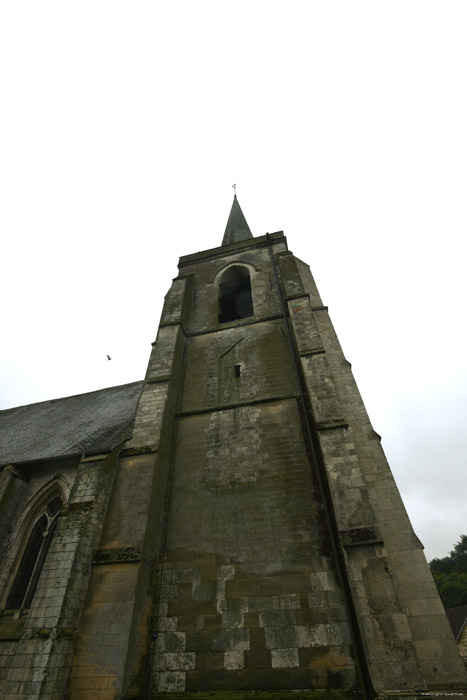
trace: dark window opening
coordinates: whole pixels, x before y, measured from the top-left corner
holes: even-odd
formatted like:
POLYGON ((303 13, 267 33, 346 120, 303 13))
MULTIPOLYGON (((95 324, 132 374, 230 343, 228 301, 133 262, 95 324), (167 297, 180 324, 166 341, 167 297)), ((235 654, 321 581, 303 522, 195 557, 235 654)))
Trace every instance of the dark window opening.
POLYGON ((253 316, 253 303, 251 289, 250 275, 248 269, 242 266, 232 266, 223 274, 219 285, 220 294, 219 301, 219 322, 222 323, 248 317, 253 316))
POLYGON ((45 512, 37 520, 32 529, 6 603, 6 609, 28 608, 34 595, 45 558, 54 534, 60 512, 63 506, 62 500, 56 496, 48 505, 45 512))
POLYGON ((240 378, 241 374, 241 365, 235 365, 234 368, 234 374, 235 378, 240 378))
POLYGON ((61 499, 58 497, 54 498, 49 504, 47 508, 47 514, 52 518, 60 512, 63 506, 61 499))

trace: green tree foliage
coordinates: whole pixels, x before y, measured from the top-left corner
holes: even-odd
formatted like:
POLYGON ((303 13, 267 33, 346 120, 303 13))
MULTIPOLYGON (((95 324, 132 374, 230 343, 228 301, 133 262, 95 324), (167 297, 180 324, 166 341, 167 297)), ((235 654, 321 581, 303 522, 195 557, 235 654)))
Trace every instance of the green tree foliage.
POLYGON ((441 599, 445 608, 449 608, 467 604, 467 535, 461 535, 460 540, 447 557, 433 559, 429 564, 433 577, 438 589, 441 599))

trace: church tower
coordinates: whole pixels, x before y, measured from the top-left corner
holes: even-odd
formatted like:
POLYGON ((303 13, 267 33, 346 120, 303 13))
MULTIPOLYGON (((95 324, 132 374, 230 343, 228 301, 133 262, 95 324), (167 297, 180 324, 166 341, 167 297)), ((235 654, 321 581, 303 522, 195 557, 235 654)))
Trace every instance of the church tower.
MULTIPOLYGON (((72 448, 58 441, 48 463, 44 453, 5 452, 11 465, 0 473, 0 507, 9 488, 10 508, 0 525, 10 522, 11 568, 0 581, 0 598, 15 607, 0 623, 0 653, 10 654, 5 697, 86 700, 204 698, 327 698, 384 698, 467 690, 467 677, 421 547, 415 535, 390 470, 308 266, 289 251, 282 231, 254 238, 235 195, 221 247, 180 257, 178 274, 167 295, 144 382, 19 409, 5 417, 5 422, 40 416, 41 448, 54 442, 44 438, 45 412, 55 418, 93 413, 92 438, 84 436, 72 448), (22 529, 57 502, 62 509, 34 582, 19 584, 22 529), (38 504, 31 516, 15 518, 29 502, 38 504)), ((54 514, 41 517, 48 533, 54 514)), ((75 440, 84 423, 74 423, 75 440)))
POLYGON ((156 451, 156 471, 167 473, 154 590, 157 611, 151 620, 152 647, 149 664, 153 693, 219 690, 360 689, 363 698, 393 690, 425 690, 465 682, 465 675, 420 543, 414 533, 375 431, 371 426, 351 372, 307 265, 290 253, 282 231, 254 238, 235 196, 221 247, 180 258, 179 274, 167 296, 135 423, 131 448, 150 448, 156 451))

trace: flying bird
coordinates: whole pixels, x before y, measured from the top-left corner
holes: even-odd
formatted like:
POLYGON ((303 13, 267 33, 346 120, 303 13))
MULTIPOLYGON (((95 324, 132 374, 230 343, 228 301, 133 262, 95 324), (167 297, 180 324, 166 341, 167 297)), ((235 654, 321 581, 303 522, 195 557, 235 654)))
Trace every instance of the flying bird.
POLYGON ((107 355, 107 360, 110 361, 112 359, 107 353, 106 357, 107 355))

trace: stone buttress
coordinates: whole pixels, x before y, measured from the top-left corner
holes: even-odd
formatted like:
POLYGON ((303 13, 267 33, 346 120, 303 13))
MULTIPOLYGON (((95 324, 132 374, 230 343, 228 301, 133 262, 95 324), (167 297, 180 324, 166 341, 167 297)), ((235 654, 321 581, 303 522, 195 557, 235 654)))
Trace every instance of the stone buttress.
POLYGON ((155 577, 158 553, 163 544, 169 482, 176 429, 176 416, 180 406, 180 395, 186 341, 182 322, 190 294, 190 279, 179 278, 174 283, 166 298, 156 342, 153 347, 135 418, 132 437, 122 451, 98 548, 94 556, 92 575, 85 603, 81 625, 78 634, 68 690, 70 700, 98 697, 102 699, 141 697, 147 682, 147 651, 151 644, 155 577))

